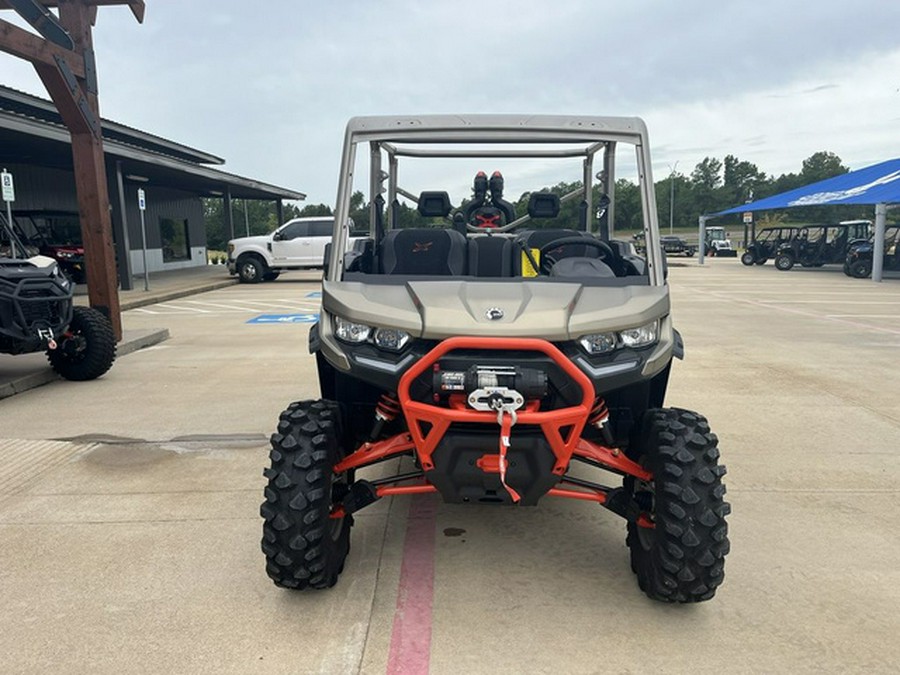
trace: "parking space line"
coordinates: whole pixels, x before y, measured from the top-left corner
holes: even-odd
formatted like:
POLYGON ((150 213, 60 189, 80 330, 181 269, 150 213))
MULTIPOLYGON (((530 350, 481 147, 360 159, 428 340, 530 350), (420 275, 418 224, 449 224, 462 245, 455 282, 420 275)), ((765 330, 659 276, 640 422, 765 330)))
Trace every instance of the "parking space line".
POLYGON ((744 304, 766 309, 771 309, 819 320, 823 320, 881 333, 900 335, 900 330, 877 326, 841 318, 831 318, 827 315, 781 306, 777 304, 768 304, 764 302, 742 298, 727 297, 726 293, 705 291, 690 287, 685 287, 699 294, 719 298, 723 300, 744 304))
POLYGON ((429 671, 431 645, 435 550, 435 533, 438 502, 436 495, 417 495, 412 497, 407 523, 397 600, 391 636, 390 648, 386 672, 391 675, 427 675, 429 671))

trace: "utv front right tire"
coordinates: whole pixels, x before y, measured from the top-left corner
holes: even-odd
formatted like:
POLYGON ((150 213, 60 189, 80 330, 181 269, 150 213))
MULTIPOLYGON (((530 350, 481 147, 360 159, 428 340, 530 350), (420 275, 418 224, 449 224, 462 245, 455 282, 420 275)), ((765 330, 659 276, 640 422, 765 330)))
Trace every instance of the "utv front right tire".
POLYGON ((741 260, 742 264, 746 266, 752 266, 756 261, 755 255, 752 252, 748 251, 742 255, 741 260))
POLYGON ((86 381, 98 378, 110 369, 116 357, 116 343, 115 336, 111 323, 102 313, 95 309, 75 305, 71 322, 59 340, 56 348, 47 351, 48 360, 54 371, 67 380, 76 381, 86 381))
POLYGON ((277 586, 298 590, 309 588, 322 589, 333 587, 343 569, 348 552, 352 516, 331 518, 332 504, 343 497, 346 477, 334 475, 333 467, 342 457, 340 410, 338 404, 328 401, 302 401, 291 404, 281 415, 276 433, 271 436, 271 466, 263 474, 269 479, 260 513, 264 520, 261 546, 267 561, 266 572, 277 586))
POLYGON ((730 505, 723 500, 725 488, 721 481, 727 470, 718 464, 717 437, 710 431, 706 418, 690 411, 678 409, 647 410, 641 428, 641 436, 634 457, 654 476, 650 484, 628 477, 624 483, 644 519, 629 521, 627 541, 631 556, 631 565, 640 587, 650 598, 665 602, 691 603, 711 599, 724 578, 724 559, 729 550, 725 517, 730 511, 730 505))
POLYGON ((776 268, 780 271, 787 271, 791 269, 794 265, 794 260, 792 255, 786 254, 779 254, 775 259, 774 263, 776 268))
POLYGON ((849 267, 849 275, 855 278, 864 279, 872 275, 872 261, 863 259, 853 262, 849 267))

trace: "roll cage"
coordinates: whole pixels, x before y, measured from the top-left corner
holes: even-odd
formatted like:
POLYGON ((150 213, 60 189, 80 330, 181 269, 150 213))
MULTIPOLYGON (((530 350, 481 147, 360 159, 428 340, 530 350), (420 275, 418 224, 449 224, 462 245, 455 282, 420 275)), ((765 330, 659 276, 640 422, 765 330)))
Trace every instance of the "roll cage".
MULTIPOLYGON (((594 233, 592 190, 595 178, 599 179, 603 195, 609 198, 608 223, 613 221, 615 205, 616 147, 620 143, 634 146, 641 202, 643 232, 648 243, 646 257, 650 285, 664 285, 664 262, 659 244, 659 233, 646 126, 640 118, 582 116, 466 115, 352 117, 346 128, 337 193, 333 239, 326 278, 330 281, 341 281, 349 235, 350 207, 358 145, 369 143, 369 179, 368 192, 370 235, 378 244, 391 221, 390 210, 400 195, 415 202, 418 198, 399 184, 400 157, 427 158, 502 158, 541 159, 582 158, 582 186, 563 196, 561 202, 581 198, 580 209, 587 213, 585 231, 594 233), (595 163, 603 167, 595 173, 595 163)), ((529 222, 531 216, 525 215, 505 224, 501 231, 508 231, 529 222)), ((600 239, 608 241, 612 232, 599 232, 600 239)))

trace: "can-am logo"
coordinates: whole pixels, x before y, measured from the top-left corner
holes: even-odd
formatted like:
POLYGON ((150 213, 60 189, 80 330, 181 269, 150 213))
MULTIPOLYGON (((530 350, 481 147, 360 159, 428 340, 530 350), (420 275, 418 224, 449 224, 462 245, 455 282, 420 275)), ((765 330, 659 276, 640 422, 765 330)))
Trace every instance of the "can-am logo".
POLYGON ((433 242, 415 242, 412 251, 414 253, 421 252, 425 252, 429 251, 431 247, 433 242))
POLYGON ((494 307, 486 310, 485 315, 488 320, 501 320, 504 316, 504 311, 500 308, 494 307))

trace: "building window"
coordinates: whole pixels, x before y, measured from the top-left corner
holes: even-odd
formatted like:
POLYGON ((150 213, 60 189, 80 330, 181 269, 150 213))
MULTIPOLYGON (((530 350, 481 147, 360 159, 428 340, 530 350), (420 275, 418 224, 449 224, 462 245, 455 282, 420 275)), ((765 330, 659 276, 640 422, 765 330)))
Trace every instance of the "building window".
POLYGON ((160 218, 160 228, 163 256, 163 262, 170 262, 190 260, 191 256, 188 227, 188 221, 165 218, 160 218))

